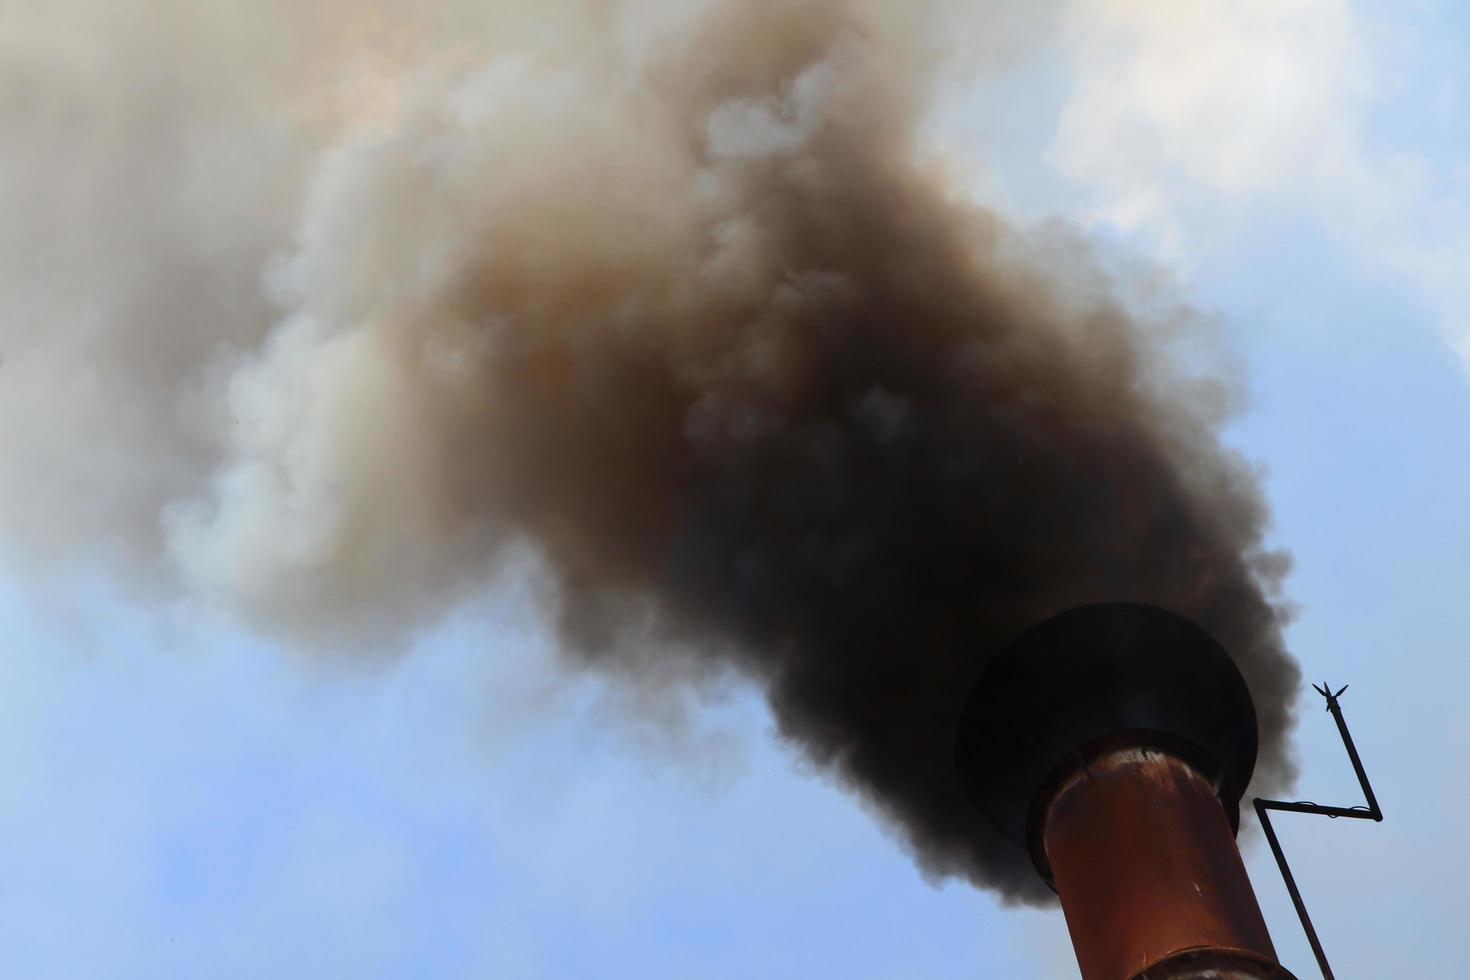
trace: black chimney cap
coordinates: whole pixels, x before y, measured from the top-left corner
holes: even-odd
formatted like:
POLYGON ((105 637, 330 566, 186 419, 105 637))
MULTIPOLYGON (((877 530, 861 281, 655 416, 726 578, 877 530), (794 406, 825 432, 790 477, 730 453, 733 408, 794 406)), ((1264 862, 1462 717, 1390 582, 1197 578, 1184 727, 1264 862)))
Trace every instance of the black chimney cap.
POLYGON ((1012 643, 989 665, 969 696, 957 735, 956 760, 963 786, 976 807, 997 829, 1020 845, 1028 847, 1028 822, 1033 799, 1064 762, 1087 745, 1124 733, 1148 733, 1187 748, 1219 778, 1219 795, 1233 824, 1238 818, 1238 806, 1255 766, 1258 736, 1254 706, 1246 684, 1228 653, 1202 628, 1180 615, 1141 603, 1104 603, 1073 608, 1040 623, 1012 643))

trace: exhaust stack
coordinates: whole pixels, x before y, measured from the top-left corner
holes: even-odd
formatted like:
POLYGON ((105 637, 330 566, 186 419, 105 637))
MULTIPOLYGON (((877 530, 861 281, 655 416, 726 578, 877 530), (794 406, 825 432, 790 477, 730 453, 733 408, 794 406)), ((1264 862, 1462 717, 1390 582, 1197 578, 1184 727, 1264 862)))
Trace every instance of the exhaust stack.
POLYGON ((969 698, 958 735, 957 762, 965 788, 977 807, 998 830, 1029 850, 1038 872, 1060 898, 1084 980, 1293 980, 1280 964, 1236 845, 1240 800, 1254 768, 1257 745, 1256 716, 1246 684, 1228 654, 1203 630, 1185 618, 1148 605, 1119 603, 1080 607, 1051 618, 1027 632, 992 663, 969 698))

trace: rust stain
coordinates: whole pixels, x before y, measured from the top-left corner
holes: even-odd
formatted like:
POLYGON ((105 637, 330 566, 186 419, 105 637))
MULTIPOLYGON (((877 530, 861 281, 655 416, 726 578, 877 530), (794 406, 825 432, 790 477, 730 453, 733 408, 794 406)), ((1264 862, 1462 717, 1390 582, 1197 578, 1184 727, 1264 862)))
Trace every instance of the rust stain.
POLYGON ((1292 976, 1280 966, 1222 806, 1211 783, 1187 763, 1165 752, 1143 746, 1112 750, 1092 759, 1063 781, 1046 808, 1042 825, 1043 845, 1065 913, 1084 980, 1183 980, 1187 978, 1245 978, 1279 980, 1292 976))

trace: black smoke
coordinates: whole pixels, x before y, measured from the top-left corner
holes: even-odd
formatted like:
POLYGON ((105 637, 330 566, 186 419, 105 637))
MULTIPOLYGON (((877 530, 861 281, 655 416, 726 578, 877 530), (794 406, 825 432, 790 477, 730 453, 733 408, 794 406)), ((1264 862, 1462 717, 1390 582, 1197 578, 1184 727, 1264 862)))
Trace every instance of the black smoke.
MULTIPOLYGON (((544 14, 473 13, 429 27, 371 3, 372 44, 275 10, 291 39, 269 62, 226 61, 215 93, 158 96, 135 125, 96 122, 96 161, 159 158, 198 201, 190 217, 103 210, 103 239, 132 245, 82 256, 123 275, 80 275, 98 315, 64 318, 49 339, 6 349, 6 382, 76 442, 100 431, 132 480, 112 484, 121 549, 262 626, 313 644, 351 645, 407 632, 472 594, 508 543, 530 542, 558 582, 555 615, 569 663, 642 688, 731 664, 767 693, 783 737, 873 805, 932 876, 959 876, 1022 901, 1040 894, 1026 858, 990 836, 963 797, 951 767, 953 731, 966 693, 989 656, 1031 624, 1072 605, 1101 600, 1148 601, 1196 619, 1234 654, 1257 700, 1265 781, 1289 777, 1283 742, 1297 670, 1283 649, 1278 591, 1285 561, 1264 545, 1269 517, 1253 470, 1220 442, 1229 386, 1196 368, 1201 327, 1186 309, 1138 312, 1073 235, 1020 231, 963 198, 920 134, 953 52, 994 22, 950 4, 763 2, 547 4, 544 14), (310 94, 356 73, 358 99, 314 102, 310 94), (69 365, 95 379, 81 394, 49 382, 69 365), (240 301, 258 276, 267 290, 240 301)), ((102 526, 93 495, 56 496, 69 471, 30 443, 9 440, 9 521, 34 529, 102 526)), ((10 91, 10 132, 42 131, 41 109, 10 91)))

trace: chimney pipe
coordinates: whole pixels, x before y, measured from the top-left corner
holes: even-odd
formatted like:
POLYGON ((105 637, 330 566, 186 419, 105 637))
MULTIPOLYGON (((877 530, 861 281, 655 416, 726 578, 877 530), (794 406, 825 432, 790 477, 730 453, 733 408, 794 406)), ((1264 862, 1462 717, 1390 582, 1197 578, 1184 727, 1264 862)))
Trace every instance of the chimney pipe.
POLYGON ((1111 603, 1071 609, 1029 630, 991 664, 970 696, 957 738, 957 764, 967 792, 992 825, 1030 852, 1034 865, 1061 900, 1083 980, 1292 980, 1276 955, 1236 845, 1240 799, 1253 771, 1257 746, 1256 718, 1248 689, 1230 657, 1205 631, 1183 617, 1143 604, 1111 603))

